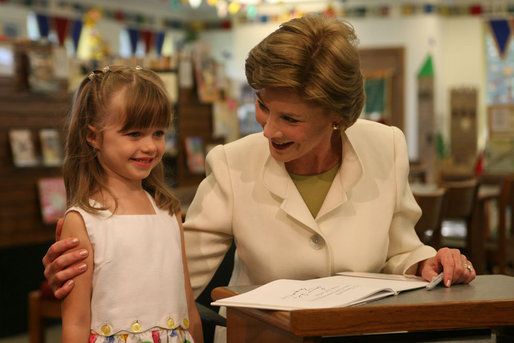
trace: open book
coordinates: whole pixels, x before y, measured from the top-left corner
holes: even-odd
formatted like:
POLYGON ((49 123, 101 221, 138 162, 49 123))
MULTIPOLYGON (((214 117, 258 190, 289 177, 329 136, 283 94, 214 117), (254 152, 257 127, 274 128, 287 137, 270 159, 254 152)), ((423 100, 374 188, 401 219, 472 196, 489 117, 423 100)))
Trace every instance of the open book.
POLYGON ((380 274, 366 273, 342 273, 342 275, 306 280, 296 280, 282 279, 276 280, 245 293, 213 302, 212 305, 219 306, 230 306, 277 310, 315 309, 349 306, 371 301, 397 294, 404 291, 426 287, 427 282, 417 278, 412 278, 395 275, 380 274))

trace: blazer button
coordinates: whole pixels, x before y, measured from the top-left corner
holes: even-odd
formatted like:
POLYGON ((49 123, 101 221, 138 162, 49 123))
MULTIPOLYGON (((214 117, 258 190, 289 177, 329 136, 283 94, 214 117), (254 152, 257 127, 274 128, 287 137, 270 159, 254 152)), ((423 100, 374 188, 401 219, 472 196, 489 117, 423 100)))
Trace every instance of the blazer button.
POLYGON ((317 250, 321 249, 324 245, 324 239, 318 234, 313 234, 310 239, 310 243, 312 248, 317 250))

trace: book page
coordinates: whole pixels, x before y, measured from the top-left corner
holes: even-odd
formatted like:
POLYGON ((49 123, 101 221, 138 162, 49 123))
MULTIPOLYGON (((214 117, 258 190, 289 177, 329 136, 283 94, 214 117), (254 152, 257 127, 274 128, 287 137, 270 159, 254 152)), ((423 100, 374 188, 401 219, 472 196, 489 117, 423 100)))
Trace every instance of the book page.
POLYGON ((212 302, 212 305, 219 306, 232 306, 280 310, 310 309, 348 306, 367 301, 370 299, 378 299, 395 294, 395 291, 384 286, 384 284, 377 285, 371 279, 367 279, 367 282, 355 282, 358 278, 338 276, 329 277, 309 280, 291 280, 283 279, 274 281, 246 293, 212 302))
POLYGON ((352 278, 351 283, 361 285, 366 285, 370 283, 378 287, 384 287, 391 288, 396 294, 403 291, 426 287, 430 283, 419 277, 394 274, 376 273, 345 272, 336 273, 345 278, 352 278))

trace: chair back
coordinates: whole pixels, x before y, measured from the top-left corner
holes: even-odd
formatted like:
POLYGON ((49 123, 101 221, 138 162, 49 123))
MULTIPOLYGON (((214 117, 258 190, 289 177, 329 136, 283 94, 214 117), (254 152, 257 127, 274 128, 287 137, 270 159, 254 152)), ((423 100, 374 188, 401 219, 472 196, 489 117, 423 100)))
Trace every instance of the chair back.
POLYGON ((415 192, 413 193, 416 200, 422 211, 422 215, 416 224, 415 229, 421 241, 432 246, 436 249, 439 249, 441 242, 441 229, 443 210, 444 200, 446 189, 441 187, 437 189, 429 192, 415 192))
POLYGON ((442 187, 446 188, 445 204, 444 206, 443 219, 462 219, 469 223, 473 215, 477 199, 479 184, 478 180, 474 179, 468 179, 470 180, 458 181, 451 181, 442 183, 442 187))
POLYGON ((465 253, 470 255, 472 246, 472 227, 477 206, 476 207, 479 185, 478 179, 472 179, 461 181, 451 181, 442 183, 442 187, 446 188, 446 193, 444 203, 441 245, 449 247, 458 248, 465 253), (449 223, 462 220, 465 224, 464 236, 461 236, 455 232, 456 236, 451 232, 445 232, 445 223, 449 223))

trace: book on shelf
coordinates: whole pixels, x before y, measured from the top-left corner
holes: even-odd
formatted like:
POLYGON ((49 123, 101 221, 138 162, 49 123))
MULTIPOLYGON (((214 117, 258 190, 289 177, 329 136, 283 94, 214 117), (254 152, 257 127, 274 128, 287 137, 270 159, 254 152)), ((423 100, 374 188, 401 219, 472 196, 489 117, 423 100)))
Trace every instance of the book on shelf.
POLYGON ((191 173, 198 174, 203 174, 205 171, 205 156, 204 143, 202 137, 195 136, 185 137, 186 160, 188 169, 191 173))
POLYGON ((13 160, 13 162, 16 167, 25 167, 36 166, 39 162, 35 152, 35 149, 31 131, 28 129, 11 129, 9 132, 9 136, 13 160))
POLYGON ((41 211, 42 219, 45 224, 55 224, 59 218, 63 218, 66 208, 66 193, 63 177, 51 177, 49 178, 42 178, 38 180, 38 187, 41 211))
POLYGON ((41 145, 42 159, 43 165, 48 166, 58 166, 62 165, 63 160, 62 151, 62 147, 59 133, 57 129, 40 129, 39 134, 41 145))
POLYGON ((273 281, 248 292, 215 301, 210 305, 221 306, 229 306, 276 310, 320 309, 324 308, 343 307, 360 304, 387 297, 397 295, 401 292, 427 287, 428 283, 420 278, 386 274, 364 273, 341 273, 335 276, 305 280, 299 280, 281 279, 273 281))

